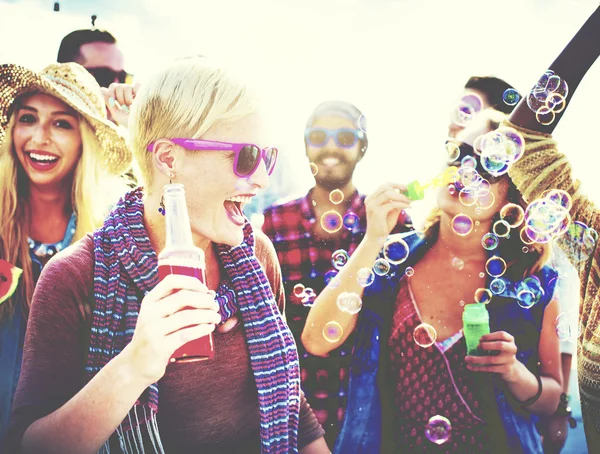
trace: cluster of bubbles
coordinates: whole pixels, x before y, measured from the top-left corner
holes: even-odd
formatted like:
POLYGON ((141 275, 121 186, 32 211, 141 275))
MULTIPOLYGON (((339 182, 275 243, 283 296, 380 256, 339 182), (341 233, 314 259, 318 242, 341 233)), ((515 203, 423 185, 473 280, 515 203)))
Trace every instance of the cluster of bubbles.
POLYGON ((554 122, 557 114, 561 113, 566 108, 566 99, 568 95, 568 85, 566 81, 557 75, 551 70, 547 70, 540 78, 532 89, 527 98, 527 104, 532 111, 536 113, 536 117, 539 123, 543 125, 548 125, 554 122))
POLYGON ((498 177, 507 173, 511 165, 521 158, 524 152, 525 145, 525 141, 522 135, 513 128, 502 127, 487 133, 475 139, 473 146, 475 153, 480 154, 480 161, 482 168, 494 177, 498 177))
POLYGON ((339 310, 353 315, 359 313, 362 307, 362 301, 360 297, 357 293, 351 292, 343 292, 338 295, 336 303, 339 310))
POLYGON ((302 283, 299 283, 294 286, 293 291, 294 296, 301 300, 302 304, 309 307, 313 304, 315 300, 317 295, 313 289, 309 287, 305 287, 302 283))
POLYGON ((476 92, 469 92, 461 97, 456 106, 451 113, 451 119, 454 124, 464 127, 483 109, 484 105, 482 98, 476 92))
POLYGON ((569 212, 572 206, 572 201, 570 196, 566 191, 555 189, 547 192, 545 196, 530 203, 525 211, 524 222, 524 226, 521 231, 521 238, 525 244, 542 243, 547 243, 556 238, 566 233, 571 223, 571 218, 569 212))
POLYGON ((537 276, 530 276, 521 281, 516 284, 517 300, 519 306, 525 309, 529 309, 539 302, 544 295, 544 291, 541 282, 537 276))
POLYGON ((413 338, 415 343, 419 346, 423 348, 427 348, 433 345, 436 341, 437 337, 437 333, 435 329, 432 325, 425 323, 421 323, 414 329, 413 334, 413 338))
POLYGON ((445 416, 437 415, 430 418, 425 427, 425 434, 428 440, 438 445, 441 445, 445 443, 450 439, 452 426, 450 422, 445 416))

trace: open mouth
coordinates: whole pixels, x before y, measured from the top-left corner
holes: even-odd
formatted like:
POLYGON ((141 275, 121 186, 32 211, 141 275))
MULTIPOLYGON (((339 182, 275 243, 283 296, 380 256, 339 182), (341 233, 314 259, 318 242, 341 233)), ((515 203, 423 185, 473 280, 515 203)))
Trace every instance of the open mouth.
POLYGON ((55 167, 58 162, 60 158, 58 156, 51 154, 32 151, 33 152, 27 152, 26 155, 32 167, 37 170, 42 171, 49 170, 55 167))
POLYGON ((241 226, 245 224, 245 218, 243 213, 243 209, 245 205, 251 202, 252 198, 251 196, 235 196, 225 200, 224 204, 223 204, 227 214, 234 224, 241 226))
POLYGON ((327 157, 320 160, 321 164, 326 167, 334 167, 342 163, 342 162, 339 158, 335 157, 327 157))

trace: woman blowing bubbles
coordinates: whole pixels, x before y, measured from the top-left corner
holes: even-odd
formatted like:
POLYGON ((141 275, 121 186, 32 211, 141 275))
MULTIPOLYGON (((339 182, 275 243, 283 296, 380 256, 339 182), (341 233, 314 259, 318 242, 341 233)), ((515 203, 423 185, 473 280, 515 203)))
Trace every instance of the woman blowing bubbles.
POLYGON ((494 111, 494 115, 481 114, 456 137, 461 152, 452 165, 460 165, 459 174, 464 187, 478 194, 479 208, 459 195, 461 184, 438 188, 438 208, 432 215, 424 236, 414 232, 404 236, 405 243, 396 242, 393 248, 407 254, 388 270, 375 262, 399 213, 409 203, 403 186, 386 184, 367 198, 367 231, 363 241, 332 283, 320 294, 310 312, 302 339, 309 353, 323 355, 337 346, 354 330, 357 338, 352 357, 347 410, 343 427, 335 447, 335 452, 418 452, 505 452, 542 453, 541 440, 535 426, 535 414, 553 414, 558 404, 562 380, 557 336, 552 325, 558 314, 557 302, 552 300, 556 272, 544 266, 549 252, 547 245, 533 245, 526 254, 518 230, 510 232, 510 238, 491 237, 495 244, 482 247, 482 237, 492 231, 502 234, 499 214, 506 205, 519 214, 526 205, 507 175, 494 176, 487 173, 471 146, 475 138, 496 128, 504 115, 494 111), (480 304, 489 311, 490 333, 479 338, 479 353, 496 353, 478 356, 468 354, 462 328, 465 305, 480 304), (362 293, 365 282, 356 277, 364 275, 365 269, 377 271, 374 282, 366 288, 361 312, 342 304, 349 295, 341 292, 362 293), (533 291, 538 295, 534 305, 520 299, 533 291), (430 420, 438 426, 433 435, 426 430, 430 420))
POLYGON ((284 299, 279 266, 271 243, 259 232, 254 232, 241 214, 242 204, 267 186, 278 152, 267 147, 263 126, 254 100, 245 86, 202 57, 180 59, 156 75, 137 93, 129 123, 133 149, 145 185, 122 198, 101 228, 52 261, 42 275, 32 309, 22 375, 16 395, 9 436, 13 452, 104 452, 231 453, 328 453, 322 431, 300 392, 297 354, 293 339, 282 317, 284 299), (207 285, 187 276, 169 275, 158 283, 157 254, 165 246, 165 221, 160 212, 162 187, 171 182, 185 185, 194 244, 205 252, 207 285), (169 359, 177 348, 214 330, 215 358, 207 361, 169 364, 169 359), (180 314, 182 307, 194 308, 180 314))

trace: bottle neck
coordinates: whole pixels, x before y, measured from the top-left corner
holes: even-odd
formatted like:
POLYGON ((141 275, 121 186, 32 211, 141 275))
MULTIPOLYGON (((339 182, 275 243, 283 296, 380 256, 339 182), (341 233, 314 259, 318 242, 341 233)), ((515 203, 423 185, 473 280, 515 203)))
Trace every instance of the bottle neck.
POLYGON ((166 240, 165 245, 166 248, 176 248, 174 249, 194 247, 184 187, 180 184, 169 184, 164 186, 163 195, 163 201, 165 209, 166 240))

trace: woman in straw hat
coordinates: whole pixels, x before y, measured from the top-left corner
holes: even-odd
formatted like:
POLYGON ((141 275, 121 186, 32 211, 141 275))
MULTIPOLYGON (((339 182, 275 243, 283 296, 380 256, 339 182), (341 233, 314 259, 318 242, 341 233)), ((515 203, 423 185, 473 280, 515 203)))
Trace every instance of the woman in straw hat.
POLYGON ((19 285, 3 291, 0 300, 0 442, 6 430, 10 409, 20 370, 25 329, 36 281, 47 260, 59 251, 100 225, 111 204, 117 202, 116 191, 127 190, 119 176, 131 162, 131 154, 124 140, 108 120, 100 88, 94 78, 80 65, 70 64, 52 64, 39 73, 11 64, 0 65, 0 260, 0 278, 3 282, 14 277, 16 285, 21 270, 19 285))
POLYGON ((301 393, 296 345, 282 315, 284 298, 280 269, 272 243, 242 216, 242 207, 260 190, 266 188, 277 157, 276 149, 265 147, 268 141, 257 105, 246 86, 201 56, 177 60, 147 81, 136 94, 129 122, 131 145, 144 187, 129 192, 114 208, 101 228, 54 259, 44 270, 33 302, 20 382, 16 393, 8 439, 11 452, 78 453, 114 452, 221 453, 329 453, 321 428, 301 393), (168 191, 184 184, 193 243, 205 253, 207 285, 189 276, 169 275, 159 280, 157 254, 166 247, 165 219, 161 199, 165 185, 168 191), (181 346, 214 331, 214 358, 203 361, 170 363, 170 358, 181 346))

